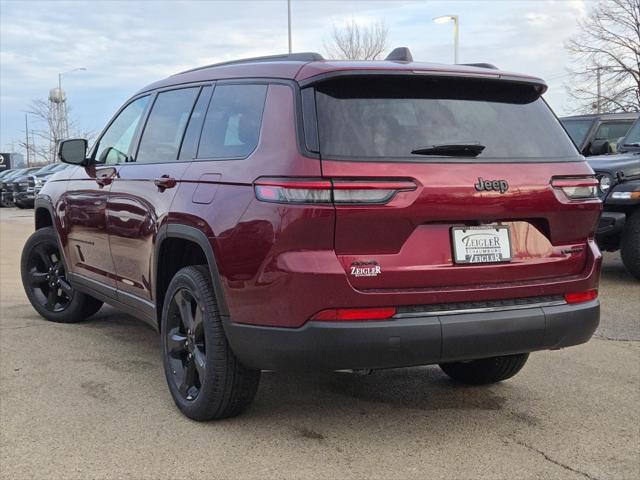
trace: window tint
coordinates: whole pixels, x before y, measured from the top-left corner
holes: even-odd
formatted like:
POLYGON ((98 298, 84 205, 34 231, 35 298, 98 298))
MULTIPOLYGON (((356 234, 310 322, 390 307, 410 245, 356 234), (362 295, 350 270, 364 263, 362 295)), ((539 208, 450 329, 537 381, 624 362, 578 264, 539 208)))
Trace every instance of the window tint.
POLYGON ((190 118, 184 137, 181 148, 179 158, 189 160, 195 158, 197 150, 198 142, 208 104, 210 98, 212 87, 207 86, 202 89, 190 118))
POLYGON ((94 150, 95 153, 94 158, 97 162, 102 163, 113 164, 125 162, 129 159, 129 152, 136 129, 149 101, 149 95, 135 100, 125 107, 113 121, 100 139, 94 150))
POLYGON ((151 163, 176 161, 183 135, 197 95, 199 91, 199 87, 175 90, 159 93, 154 103, 142 135, 136 161, 140 163, 151 163))
POLYGON ((224 85, 216 86, 205 120, 198 151, 198 158, 242 158, 248 156, 256 147, 258 142, 267 88, 267 85, 243 85, 224 85))
POLYGON ((317 87, 316 100, 321 154, 327 158, 376 159, 387 161, 426 161, 437 158, 439 162, 451 157, 424 156, 412 154, 412 150, 441 144, 478 143, 486 147, 477 158, 510 159, 569 157, 577 155, 577 151, 551 111, 531 86, 506 82, 470 79, 446 79, 402 78, 389 76, 363 79, 336 79, 317 87))

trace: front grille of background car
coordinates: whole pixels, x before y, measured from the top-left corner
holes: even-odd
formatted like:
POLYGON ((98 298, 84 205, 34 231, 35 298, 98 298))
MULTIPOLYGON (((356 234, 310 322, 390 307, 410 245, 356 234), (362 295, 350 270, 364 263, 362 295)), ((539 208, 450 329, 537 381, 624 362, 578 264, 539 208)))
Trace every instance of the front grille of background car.
POLYGON ((540 296, 510 299, 464 302, 444 303, 424 305, 404 306, 397 307, 397 312, 396 316, 406 317, 432 314, 446 314, 450 312, 458 312, 490 309, 503 310, 507 310, 511 308, 525 308, 529 306, 562 304, 565 303, 564 299, 562 295, 548 295, 546 296, 540 296))

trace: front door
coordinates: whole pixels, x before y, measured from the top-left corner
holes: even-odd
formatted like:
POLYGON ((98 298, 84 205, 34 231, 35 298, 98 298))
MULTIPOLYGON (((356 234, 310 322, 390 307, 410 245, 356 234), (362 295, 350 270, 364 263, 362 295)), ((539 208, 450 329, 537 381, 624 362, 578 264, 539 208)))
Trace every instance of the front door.
POLYGON ((68 184, 67 190, 62 199, 64 206, 64 221, 62 238, 66 239, 63 246, 70 271, 74 274, 110 287, 115 287, 115 270, 108 242, 106 209, 112 183, 118 174, 118 163, 125 161, 131 153, 135 137, 149 100, 149 95, 135 99, 125 106, 114 118, 94 147, 91 155, 93 162, 85 168, 79 168, 68 184))

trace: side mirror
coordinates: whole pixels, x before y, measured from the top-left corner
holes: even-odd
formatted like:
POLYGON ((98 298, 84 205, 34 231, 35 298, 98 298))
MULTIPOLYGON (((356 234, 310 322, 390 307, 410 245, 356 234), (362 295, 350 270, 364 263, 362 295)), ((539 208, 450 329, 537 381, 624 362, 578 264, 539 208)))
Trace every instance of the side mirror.
POLYGON ((86 165, 86 153, 88 144, 86 139, 70 139, 68 140, 64 140, 60 142, 58 150, 58 157, 62 162, 74 165, 86 165))

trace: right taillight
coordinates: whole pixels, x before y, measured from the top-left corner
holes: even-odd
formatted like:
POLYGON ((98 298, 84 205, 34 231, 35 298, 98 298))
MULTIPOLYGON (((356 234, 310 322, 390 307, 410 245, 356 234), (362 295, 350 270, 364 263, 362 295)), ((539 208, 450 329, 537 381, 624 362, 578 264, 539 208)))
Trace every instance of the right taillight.
POLYGON ((569 177, 565 178, 553 178, 551 184, 553 188, 559 190, 570 200, 585 200, 597 198, 598 180, 594 177, 569 177))
POLYGON ((383 205, 392 200, 398 192, 415 190, 417 186, 414 181, 405 179, 376 180, 358 179, 341 179, 337 180, 319 179, 294 179, 260 178, 253 183, 257 199, 266 202, 302 204, 333 203, 344 204, 383 205))

